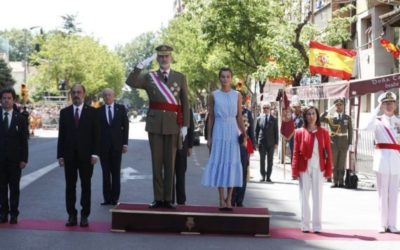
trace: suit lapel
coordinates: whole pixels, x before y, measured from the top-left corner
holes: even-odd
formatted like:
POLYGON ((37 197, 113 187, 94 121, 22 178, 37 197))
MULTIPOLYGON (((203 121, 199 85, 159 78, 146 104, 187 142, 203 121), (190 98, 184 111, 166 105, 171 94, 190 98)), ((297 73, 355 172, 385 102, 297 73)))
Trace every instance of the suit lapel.
POLYGON ((16 126, 17 118, 18 120, 18 114, 14 111, 16 110, 14 110, 11 117, 10 116, 11 120, 10 124, 9 129, 11 129, 16 126))

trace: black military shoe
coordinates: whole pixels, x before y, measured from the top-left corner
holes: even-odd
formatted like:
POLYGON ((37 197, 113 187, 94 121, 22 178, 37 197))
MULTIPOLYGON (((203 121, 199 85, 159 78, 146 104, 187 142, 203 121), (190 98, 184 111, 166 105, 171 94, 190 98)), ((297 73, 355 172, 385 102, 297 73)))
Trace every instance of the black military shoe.
POLYGON ((177 207, 169 201, 165 201, 164 204, 164 208, 173 209, 175 209, 177 207))
POLYGON ((66 222, 65 226, 69 227, 76 226, 77 224, 77 216, 75 215, 70 215, 67 222, 66 222))
POLYGON ((89 226, 88 219, 87 217, 82 216, 81 219, 80 223, 80 227, 88 227, 89 226))
POLYGON ((13 224, 17 224, 18 222, 17 216, 11 216, 10 218, 10 222, 8 223, 13 224))
POLYGON ((0 223, 7 223, 8 221, 8 215, 6 214, 1 214, 0 217, 0 223))
POLYGON ((165 204, 161 201, 156 201, 152 202, 149 206, 149 208, 162 208, 164 205, 165 204))

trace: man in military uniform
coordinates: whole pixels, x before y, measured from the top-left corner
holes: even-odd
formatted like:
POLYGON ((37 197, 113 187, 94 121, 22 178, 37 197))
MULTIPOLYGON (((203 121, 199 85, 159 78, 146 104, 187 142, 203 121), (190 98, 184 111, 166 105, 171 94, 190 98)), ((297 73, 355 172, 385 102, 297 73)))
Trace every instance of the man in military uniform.
POLYGON ((377 184, 377 188, 379 200, 380 224, 378 230, 381 233, 389 232, 394 233, 399 233, 399 231, 396 227, 397 217, 397 204, 400 175, 400 170, 399 166, 400 158, 400 146, 399 142, 400 134, 400 119, 394 115, 397 106, 396 101, 396 95, 391 92, 385 92, 378 97, 379 104, 370 117, 370 118, 361 129, 374 132, 375 149, 373 157, 373 169, 376 174, 377 184), (383 111, 383 115, 379 117, 378 116, 379 111, 383 111))
POLYGON ((327 123, 328 123, 331 133, 331 137, 334 169, 333 170, 333 183, 332 188, 340 187, 344 187, 344 177, 346 165, 347 153, 348 150, 351 150, 352 146, 353 129, 352 126, 351 117, 344 113, 344 100, 340 98, 334 101, 334 105, 321 115, 321 121, 327 123), (331 109, 336 108, 336 113, 332 116, 328 115, 331 109))
POLYGON ((146 59, 137 65, 127 78, 126 84, 134 88, 140 88, 146 90, 149 97, 149 110, 147 115, 146 130, 148 133, 152 159, 154 201, 150 204, 149 208, 174 208, 172 201, 173 178, 176 152, 177 148, 181 148, 183 139, 185 138, 189 124, 189 116, 188 89, 185 75, 170 68, 172 61, 172 47, 165 45, 161 45, 156 48, 156 54, 151 57, 146 59), (140 74, 143 68, 149 65, 156 58, 161 69, 145 74, 140 74))

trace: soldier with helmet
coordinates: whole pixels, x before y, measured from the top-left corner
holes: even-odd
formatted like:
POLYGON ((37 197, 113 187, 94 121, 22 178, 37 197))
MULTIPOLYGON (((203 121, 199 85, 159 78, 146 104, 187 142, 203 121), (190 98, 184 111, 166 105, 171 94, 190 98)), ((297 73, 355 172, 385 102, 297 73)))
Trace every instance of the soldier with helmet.
POLYGON ((400 233, 396 227, 397 213, 397 202, 400 174, 399 161, 400 163, 400 146, 399 142, 400 136, 400 119, 394 115, 397 106, 396 103, 396 95, 392 92, 385 92, 378 97, 379 104, 373 112, 369 120, 362 129, 365 130, 373 131, 375 136, 375 148, 373 158, 373 169, 376 174, 378 195, 379 199, 380 223, 378 230, 381 233, 387 232, 396 233, 400 233), (382 116, 377 116, 380 111, 384 112, 382 116))
POLYGON ((352 124, 351 117, 344 112, 344 107, 345 101, 341 98, 334 100, 334 105, 332 106, 326 111, 321 115, 321 121, 328 124, 330 129, 331 135, 331 140, 333 156, 333 183, 332 188, 340 187, 344 187, 344 178, 346 166, 347 152, 352 150, 353 129, 352 124), (332 115, 328 113, 334 108, 336 108, 336 112, 332 115))

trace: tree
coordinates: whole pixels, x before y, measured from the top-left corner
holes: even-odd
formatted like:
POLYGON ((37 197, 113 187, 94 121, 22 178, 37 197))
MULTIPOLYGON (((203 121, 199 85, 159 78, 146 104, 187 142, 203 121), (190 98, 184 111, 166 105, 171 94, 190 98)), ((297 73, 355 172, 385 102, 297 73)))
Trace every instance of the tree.
POLYGON ((63 19, 63 27, 64 31, 68 34, 76 34, 82 32, 82 29, 78 26, 81 24, 77 22, 77 14, 67 14, 63 16, 60 17, 63 19))
POLYGON ((37 68, 38 72, 36 76, 30 78, 31 85, 35 92, 43 93, 45 91, 55 94, 58 93, 58 85, 61 80, 65 80, 65 86, 68 90, 73 83, 84 83, 89 97, 93 97, 99 94, 103 88, 108 87, 114 89, 117 96, 120 92, 124 82, 124 68, 122 63, 117 55, 109 51, 105 46, 101 45, 91 37, 85 36, 80 36, 72 34, 67 36, 60 33, 48 33, 45 41, 42 45, 41 50, 33 55, 32 59, 40 64, 37 68))
POLYGON ((4 38, 8 39, 10 45, 9 58, 10 61, 24 61, 27 57, 28 59, 30 55, 34 50, 34 46, 32 42, 33 37, 30 31, 31 30, 23 29, 10 29, 12 30, 8 30, 0 31, 0 36, 4 37, 4 38))
POLYGON ((7 87, 13 86, 15 83, 15 81, 12 76, 11 73, 12 70, 8 67, 7 63, 2 59, 0 59, 0 89, 7 87))

